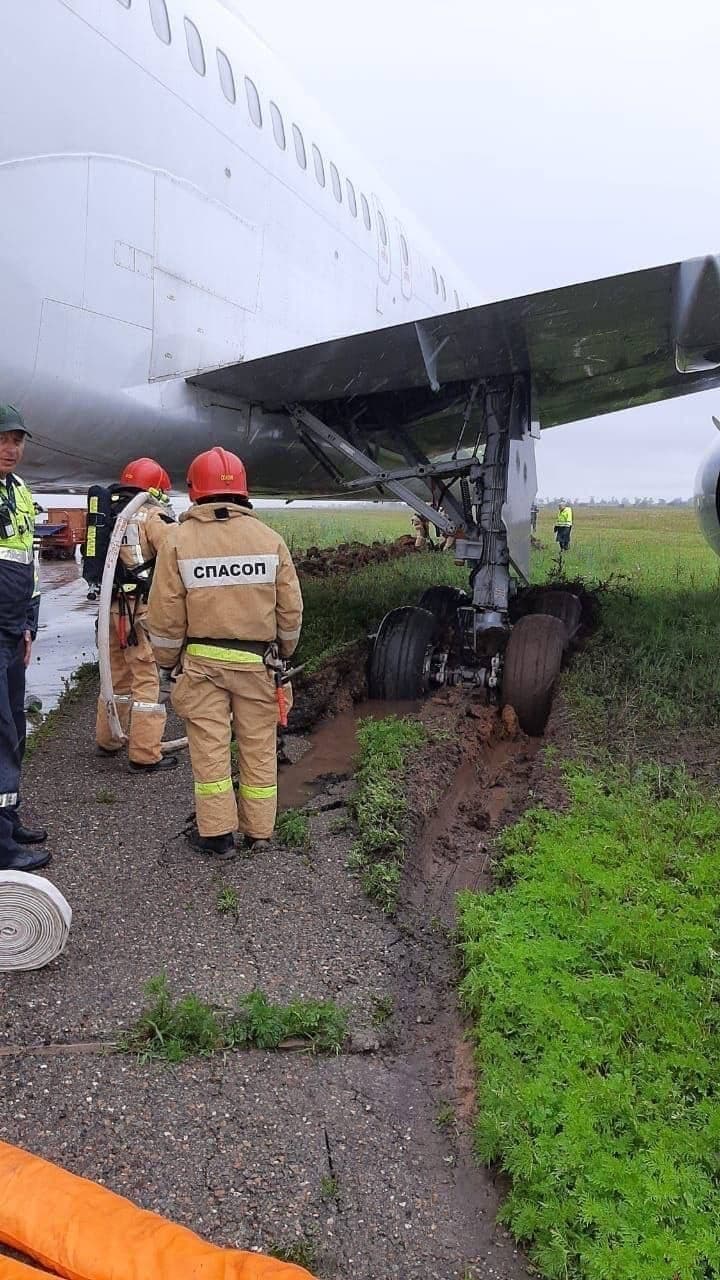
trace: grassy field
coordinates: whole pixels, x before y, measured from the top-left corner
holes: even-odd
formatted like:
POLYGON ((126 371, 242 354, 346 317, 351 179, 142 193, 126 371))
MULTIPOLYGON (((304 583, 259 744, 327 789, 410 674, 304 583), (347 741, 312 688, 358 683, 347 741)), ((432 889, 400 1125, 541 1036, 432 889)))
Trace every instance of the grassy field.
POLYGON ((411 534, 411 512, 407 509, 398 510, 378 504, 369 509, 296 509, 289 507, 279 510, 258 510, 259 518, 279 532, 294 554, 311 546, 327 547, 346 542, 390 541, 403 534, 411 534))
MULTIPOLYGON (((718 1280, 720 1276, 720 1011, 716 994, 720 988, 720 799, 713 789, 720 752, 720 563, 704 545, 689 509, 578 509, 571 550, 560 565, 552 536, 552 513, 541 513, 539 535, 546 548, 533 556, 533 580, 578 579, 600 588, 600 624, 562 683, 572 714, 572 734, 558 745, 569 803, 563 811, 532 810, 503 836, 502 882, 492 895, 464 894, 461 903, 459 938, 465 973, 462 992, 477 1050, 478 1082, 477 1158, 500 1164, 512 1178, 504 1219, 529 1250, 541 1275, 558 1280, 718 1280)), ((338 591, 338 583, 308 583, 306 649, 315 658, 368 629, 387 607, 410 601, 433 580, 465 582, 448 556, 425 555, 357 572, 338 591)), ((364 540, 407 531, 404 519, 373 511, 362 518, 364 540)), ((332 541, 357 536, 357 517, 332 512, 332 541)), ((292 533, 298 546, 310 541, 302 513, 295 513, 292 533)))
MULTIPOLYGON (((516 1236, 527 1244, 541 1274, 561 1280, 704 1280, 720 1277, 720 1097, 718 1092, 720 945, 720 798, 714 791, 719 753, 720 674, 717 661, 720 609, 718 562, 701 540, 689 510, 579 510, 571 551, 561 569, 569 578, 604 583, 600 625, 564 680, 574 730, 563 766, 569 801, 566 812, 532 811, 504 835, 503 885, 491 896, 463 895, 459 935, 466 969, 462 995, 473 1025, 479 1076, 478 1157, 500 1163, 513 1179, 504 1217, 516 1236), (700 759, 704 765, 702 786, 690 775, 700 759)), ((535 560, 534 575, 539 581, 558 572, 550 545, 535 560)), ((551 521, 541 519, 540 538, 550 544, 551 521)))

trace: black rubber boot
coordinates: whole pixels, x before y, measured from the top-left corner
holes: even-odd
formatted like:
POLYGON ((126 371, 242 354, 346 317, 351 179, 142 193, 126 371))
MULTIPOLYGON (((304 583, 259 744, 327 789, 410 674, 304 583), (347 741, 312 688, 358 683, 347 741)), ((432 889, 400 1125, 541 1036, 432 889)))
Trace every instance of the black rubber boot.
POLYGON ((25 872, 33 872, 47 865, 51 859, 51 854, 46 850, 31 851, 18 846, 16 851, 11 853, 9 858, 0 863, 0 871, 7 870, 13 870, 25 872))
POLYGON ((188 842, 192 848, 200 852, 205 853, 222 860, 227 860, 235 856, 237 852, 232 833, 223 834, 218 836, 202 837, 196 828, 188 830, 187 835, 188 842))
POLYGON ((31 845, 43 843, 47 838, 47 830, 43 828, 28 828, 19 823, 18 825, 13 827, 12 838, 16 844, 23 845, 31 845))
POLYGON ((134 772, 147 773, 152 773, 170 770, 178 766, 178 760, 176 756, 172 755, 166 755, 156 762, 147 764, 130 761, 129 766, 130 770, 134 772))
POLYGON ((245 848, 254 852, 260 852, 269 847, 271 842, 269 838, 252 837, 245 834, 244 841, 245 848))

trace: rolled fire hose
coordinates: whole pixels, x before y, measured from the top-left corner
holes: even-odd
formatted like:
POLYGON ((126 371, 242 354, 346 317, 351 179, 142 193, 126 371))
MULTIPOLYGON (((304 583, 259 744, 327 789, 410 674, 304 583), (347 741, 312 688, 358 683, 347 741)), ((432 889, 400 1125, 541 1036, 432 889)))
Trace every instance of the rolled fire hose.
MULTIPOLYGON (((118 714, 113 687, 110 659, 110 618, 115 572, 120 551, 130 520, 150 499, 150 495, 145 491, 134 496, 116 518, 106 557, 101 584, 98 617, 98 644, 101 696, 105 706, 109 728, 113 738, 119 742, 127 742, 127 737, 122 728, 118 714)), ((187 747, 187 737, 160 744, 163 754, 187 747)))
POLYGON ((42 877, 20 871, 0 870, 0 972, 32 970, 42 968, 60 956, 67 943, 72 917, 71 908, 62 894, 51 882, 42 877))

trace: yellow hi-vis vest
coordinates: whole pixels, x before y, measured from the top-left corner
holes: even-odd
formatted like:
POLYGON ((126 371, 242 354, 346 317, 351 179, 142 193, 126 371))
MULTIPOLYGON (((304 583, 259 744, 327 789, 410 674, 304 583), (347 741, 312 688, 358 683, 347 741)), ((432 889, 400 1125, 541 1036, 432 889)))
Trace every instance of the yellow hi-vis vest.
POLYGON ((559 510, 556 520, 556 525, 572 526, 573 522, 573 517, 572 508, 568 505, 566 505, 559 510))

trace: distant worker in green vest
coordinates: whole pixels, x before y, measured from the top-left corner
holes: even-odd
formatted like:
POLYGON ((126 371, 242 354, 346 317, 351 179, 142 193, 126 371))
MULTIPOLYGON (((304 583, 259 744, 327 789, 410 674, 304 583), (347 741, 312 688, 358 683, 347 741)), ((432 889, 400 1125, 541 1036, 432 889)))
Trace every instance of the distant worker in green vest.
POLYGON ((573 516, 572 507, 567 503, 560 501, 554 527, 557 542, 561 551, 567 551, 570 545, 573 521, 573 516))

